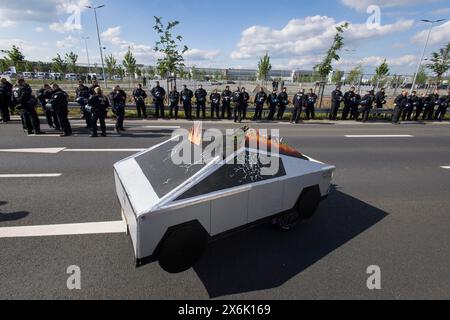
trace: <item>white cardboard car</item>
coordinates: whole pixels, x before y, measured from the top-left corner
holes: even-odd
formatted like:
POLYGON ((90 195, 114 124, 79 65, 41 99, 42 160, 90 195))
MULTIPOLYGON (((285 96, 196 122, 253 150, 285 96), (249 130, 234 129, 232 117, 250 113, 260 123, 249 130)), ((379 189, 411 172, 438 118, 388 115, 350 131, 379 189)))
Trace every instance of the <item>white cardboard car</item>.
POLYGON ((174 138, 148 150, 116 163, 114 168, 117 194, 133 245, 137 266, 141 265, 144 259, 158 260, 163 269, 171 273, 182 272, 192 267, 202 255, 209 241, 217 237, 262 221, 270 221, 286 230, 293 228, 302 219, 310 218, 316 211, 321 200, 328 195, 335 167, 327 165, 297 153, 280 151, 275 158, 280 161, 276 174, 265 176, 261 175, 261 165, 236 164, 236 159, 243 156, 250 157, 259 154, 247 145, 226 157, 219 156, 204 164, 194 165, 175 165, 171 158, 175 149, 180 143, 178 138, 174 138))

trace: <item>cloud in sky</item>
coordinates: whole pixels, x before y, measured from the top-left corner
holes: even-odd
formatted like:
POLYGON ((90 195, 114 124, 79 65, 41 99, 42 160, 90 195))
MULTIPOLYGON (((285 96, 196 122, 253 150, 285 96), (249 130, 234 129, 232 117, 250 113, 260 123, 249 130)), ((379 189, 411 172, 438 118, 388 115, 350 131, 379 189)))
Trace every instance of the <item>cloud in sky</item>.
MULTIPOLYGON (((417 4, 422 4, 425 2, 422 0, 341 0, 341 3, 346 6, 354 9, 361 12, 365 12, 369 6, 375 5, 384 8, 394 7, 409 6, 417 4)), ((428 2, 435 2, 435 0, 428 0, 428 2)))
MULTIPOLYGON (((429 44, 432 45, 438 44, 442 44, 442 45, 448 42, 450 38, 450 21, 447 21, 447 22, 437 26, 433 28, 430 37, 429 44)), ((411 38, 411 42, 417 44, 424 44, 426 40, 429 30, 427 29, 417 33, 411 38)))
MULTIPOLYGON (((317 15, 304 18, 305 19, 293 19, 282 29, 278 30, 263 26, 253 26, 243 31, 236 50, 231 53, 231 59, 251 59, 259 57, 267 51, 275 58, 289 57, 295 55, 302 55, 322 50, 330 46, 336 32, 335 27, 341 23, 330 17, 317 15)), ((401 20, 392 24, 382 25, 376 28, 370 28, 365 24, 350 24, 349 29, 345 31, 345 36, 348 42, 374 38, 383 36, 393 32, 401 32, 409 29, 414 25, 414 20, 401 20)))

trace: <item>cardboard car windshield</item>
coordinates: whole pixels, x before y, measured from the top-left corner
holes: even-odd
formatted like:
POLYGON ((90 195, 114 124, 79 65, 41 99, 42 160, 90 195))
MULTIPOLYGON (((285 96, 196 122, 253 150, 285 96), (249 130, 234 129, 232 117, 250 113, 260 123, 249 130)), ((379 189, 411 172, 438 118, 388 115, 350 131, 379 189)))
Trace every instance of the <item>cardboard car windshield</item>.
POLYGON ((284 230, 289 230, 303 219, 310 218, 317 209, 320 201, 328 195, 335 167, 309 158, 274 138, 246 128, 227 135, 216 133, 215 138, 204 138, 209 135, 201 130, 201 125, 197 125, 187 134, 176 135, 171 139, 115 164, 114 169, 117 194, 132 242, 138 267, 147 258, 158 260, 163 269, 171 273, 182 272, 192 267, 201 256, 209 241, 220 235, 263 221, 270 221, 284 230))

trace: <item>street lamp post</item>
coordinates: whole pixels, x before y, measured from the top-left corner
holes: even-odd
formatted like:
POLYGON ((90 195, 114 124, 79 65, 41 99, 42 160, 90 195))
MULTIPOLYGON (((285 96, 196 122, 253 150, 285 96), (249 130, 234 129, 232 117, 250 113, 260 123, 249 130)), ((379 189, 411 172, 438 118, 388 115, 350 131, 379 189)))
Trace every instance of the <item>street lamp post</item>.
POLYGON ((423 60, 425 56, 426 50, 428 46, 429 41, 432 30, 434 24, 445 21, 445 19, 441 19, 432 21, 433 20, 429 20, 423 19, 425 20, 421 20, 422 22, 429 23, 430 25, 425 44, 421 57, 418 64, 417 70, 415 74, 412 86, 410 92, 411 95, 413 90, 414 92, 414 90, 416 83, 418 74, 422 65, 423 60))
POLYGON ((89 37, 82 37, 82 38, 85 42, 87 56, 88 66, 89 73, 91 73, 91 69, 90 58, 88 48, 88 44, 87 39, 88 41, 89 37))
POLYGON ((105 70, 103 55, 103 49, 102 45, 101 40, 99 29, 98 19, 97 14, 97 9, 99 9, 105 7, 105 5, 99 5, 101 6, 94 7, 90 6, 86 6, 86 8, 91 9, 95 12, 94 13, 96 24, 98 38, 100 53, 102 66, 102 70, 105 88, 107 87, 107 82, 105 70))

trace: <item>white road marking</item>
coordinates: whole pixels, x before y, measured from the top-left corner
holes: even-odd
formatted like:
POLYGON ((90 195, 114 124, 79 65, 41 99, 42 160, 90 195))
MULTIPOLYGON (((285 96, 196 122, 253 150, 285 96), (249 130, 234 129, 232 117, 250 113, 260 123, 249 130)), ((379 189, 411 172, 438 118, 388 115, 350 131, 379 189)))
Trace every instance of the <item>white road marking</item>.
POLYGON ((51 174, 0 174, 0 178, 51 178, 60 177, 63 175, 60 173, 53 173, 51 174))
POLYGON ((450 170, 450 166, 441 166, 442 169, 446 169, 450 170))
POLYGON ((145 149, 65 149, 64 152, 140 152, 145 151, 145 149))
POLYGON ((143 126, 143 128, 156 129, 179 129, 182 127, 178 126, 143 126))
POLYGON ((43 135, 28 135, 28 137, 48 137, 46 138, 51 137, 61 137, 61 134, 47 134, 43 135))
POLYGON ((127 232, 127 224, 123 221, 115 221, 113 222, 85 223, 75 224, 49 225, 17 227, 8 227, 0 228, 0 238, 12 238, 35 237, 61 236, 74 235, 110 234, 125 233, 127 232))
POLYGON ((412 138, 415 136, 409 135, 347 135, 344 137, 349 138, 412 138))
POLYGON ((0 152, 15 153, 31 153, 50 154, 56 154, 66 149, 64 148, 31 148, 27 149, 0 149, 0 152))

